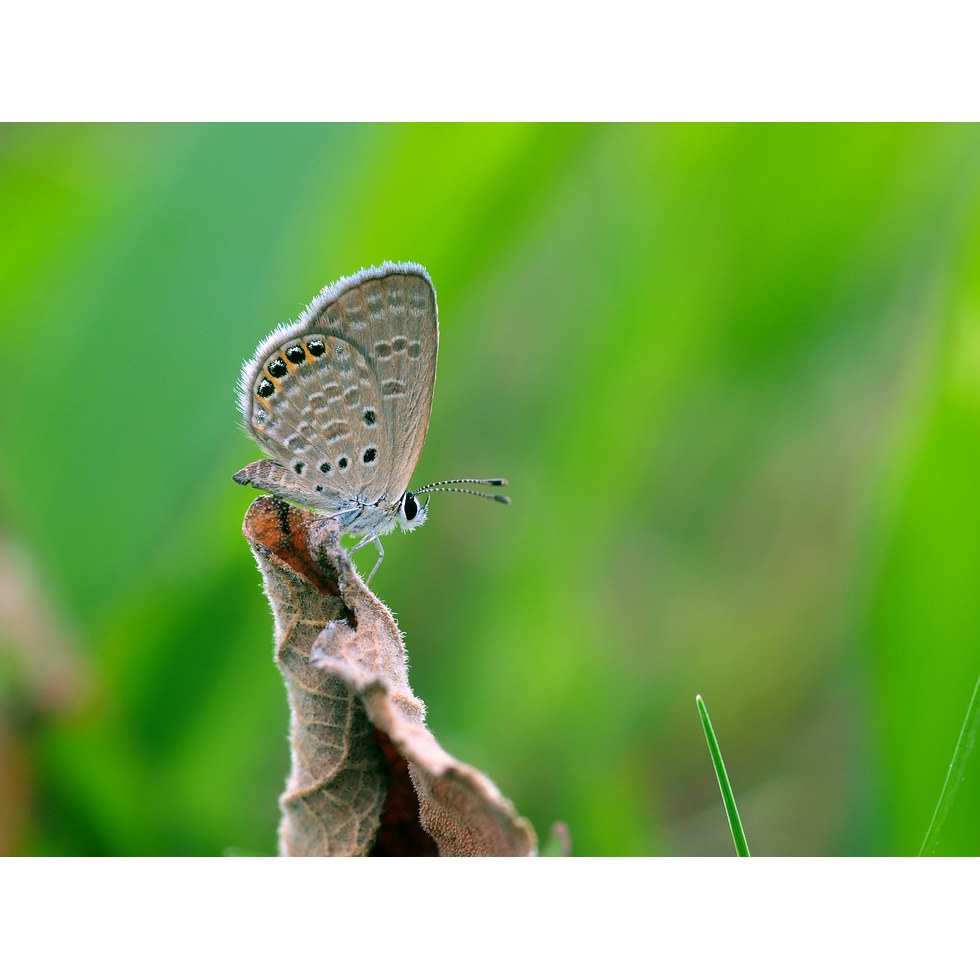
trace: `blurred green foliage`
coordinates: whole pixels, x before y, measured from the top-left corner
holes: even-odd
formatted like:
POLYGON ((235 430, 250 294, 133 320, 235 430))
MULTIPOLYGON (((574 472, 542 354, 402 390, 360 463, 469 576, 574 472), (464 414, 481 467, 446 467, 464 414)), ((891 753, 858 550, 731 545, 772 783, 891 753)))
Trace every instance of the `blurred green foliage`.
MULTIPOLYGON (((544 835, 552 820, 567 820, 577 855, 729 854, 732 844, 693 699, 708 700, 754 854, 914 854, 926 831, 980 665, 980 129, 974 126, 848 125, 37 125, 0 130, 0 319, 5 407, 0 419, 0 593, 9 596, 0 630, 0 789, 5 849, 23 854, 221 854, 227 847, 272 854, 288 755, 285 695, 272 661, 270 614, 239 525, 251 496, 229 477, 260 454, 240 430, 234 391, 241 362, 276 323, 292 319, 326 282, 386 259, 421 261, 438 289, 443 340, 430 434, 415 480, 506 474, 514 502, 508 510, 461 497, 437 497, 423 531, 386 540, 386 560, 372 584, 406 631, 414 690, 428 703, 430 726, 448 750, 485 770, 544 835)), ((980 854, 980 773, 971 760, 938 853, 980 854)))

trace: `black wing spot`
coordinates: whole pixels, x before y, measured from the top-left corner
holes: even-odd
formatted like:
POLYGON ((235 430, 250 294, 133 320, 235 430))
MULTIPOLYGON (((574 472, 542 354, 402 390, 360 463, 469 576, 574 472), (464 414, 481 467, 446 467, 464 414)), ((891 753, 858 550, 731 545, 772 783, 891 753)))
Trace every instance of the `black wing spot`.
POLYGON ((375 462, 377 455, 377 449, 374 447, 368 447, 363 454, 363 462, 367 464, 375 462))
POLYGON ((315 357, 321 357, 325 352, 325 346, 323 341, 319 339, 314 339, 306 341, 307 350, 315 357))
POLYGON ((277 357, 268 364, 267 369, 270 375, 279 379, 288 373, 288 369, 282 358, 277 357))
POLYGON ((273 394, 275 390, 275 386, 266 378, 263 378, 257 386, 257 393, 260 397, 267 398, 273 394))
POLYGON ((376 413, 373 409, 369 409, 364 412, 363 418, 366 425, 372 427, 376 425, 377 418, 376 413))
POLYGON ((306 354, 303 348, 298 344, 285 348, 285 355, 292 363, 297 364, 304 362, 306 358, 306 354))
POLYGON ((331 466, 329 462, 322 462, 319 466, 320 471, 326 474, 330 472, 331 466))
POLYGON ((346 469, 349 461, 346 457, 341 457, 338 461, 338 467, 341 469, 346 469))
POLYGON ((305 464, 301 461, 294 462, 294 471, 300 476, 303 472, 305 464))

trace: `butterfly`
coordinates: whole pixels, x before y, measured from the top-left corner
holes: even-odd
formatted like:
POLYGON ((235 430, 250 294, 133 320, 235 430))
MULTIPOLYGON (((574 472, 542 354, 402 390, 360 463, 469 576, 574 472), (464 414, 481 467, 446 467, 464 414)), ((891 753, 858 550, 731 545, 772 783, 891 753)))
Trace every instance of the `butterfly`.
POLYGON ((280 325, 264 340, 243 367, 239 385, 239 404, 247 432, 270 456, 244 467, 232 479, 337 519, 343 532, 361 536, 352 552, 374 541, 380 555, 366 582, 373 577, 385 555, 379 538, 397 527, 411 532, 426 522, 429 498, 421 503, 418 495, 451 490, 509 503, 508 497, 464 488, 458 484, 507 485, 505 479, 465 479, 438 481, 409 492, 408 486, 426 439, 435 383, 438 346, 438 315, 435 289, 426 270, 419 264, 385 262, 334 282, 323 289, 295 323, 280 325))

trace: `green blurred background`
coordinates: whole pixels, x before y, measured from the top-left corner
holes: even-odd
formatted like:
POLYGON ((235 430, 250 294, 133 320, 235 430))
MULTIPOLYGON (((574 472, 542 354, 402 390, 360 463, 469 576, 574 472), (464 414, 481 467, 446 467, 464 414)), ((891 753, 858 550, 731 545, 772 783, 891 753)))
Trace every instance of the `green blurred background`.
MULTIPOLYGON (((374 587, 406 632, 413 684, 444 747, 487 772, 543 835, 556 819, 568 821, 577 855, 725 855, 733 850, 693 699, 700 692, 713 716, 754 854, 914 854, 929 823, 980 665, 980 136, 977 126, 681 125, 37 125, 0 130, 0 328, 5 406, 0 416, 0 850, 12 854, 177 855, 272 852, 288 758, 285 693, 272 661, 270 613, 239 526, 252 493, 232 484, 231 473, 260 454, 240 430, 234 389, 242 361, 276 323, 292 319, 326 282, 386 259, 423 262, 438 288, 443 342, 430 433, 414 482, 461 476, 508 475, 514 504, 508 510, 463 497, 435 496, 427 527, 413 536, 391 535, 374 587)), ((980 854, 980 772, 972 759, 939 848, 943 854, 980 854)))

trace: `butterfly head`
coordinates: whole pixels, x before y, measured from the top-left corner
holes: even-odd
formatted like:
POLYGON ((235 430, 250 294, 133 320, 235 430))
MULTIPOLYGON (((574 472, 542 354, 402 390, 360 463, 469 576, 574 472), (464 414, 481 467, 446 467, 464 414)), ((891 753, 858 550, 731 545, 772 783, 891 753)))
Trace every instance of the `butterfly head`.
POLYGON ((426 521, 428 514, 428 496, 424 504, 420 503, 416 495, 410 491, 406 491, 400 500, 397 515, 398 522, 403 531, 410 532, 421 526, 426 521))
POLYGON ((443 481, 428 484, 413 491, 406 491, 399 500, 396 518, 403 531, 413 531, 427 520, 430 495, 435 492, 454 492, 471 494, 504 503, 509 503, 510 499, 502 495, 485 493, 458 486, 457 484, 480 484, 498 486, 505 486, 507 481, 503 479, 466 479, 443 481), (419 503, 419 496, 422 492, 426 494, 425 503, 419 503))

